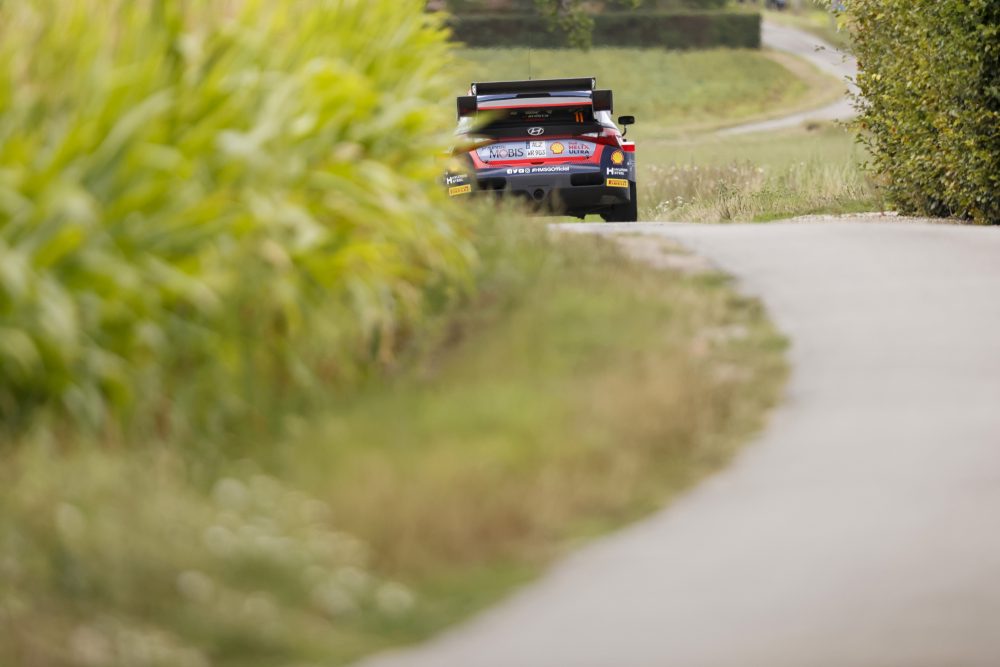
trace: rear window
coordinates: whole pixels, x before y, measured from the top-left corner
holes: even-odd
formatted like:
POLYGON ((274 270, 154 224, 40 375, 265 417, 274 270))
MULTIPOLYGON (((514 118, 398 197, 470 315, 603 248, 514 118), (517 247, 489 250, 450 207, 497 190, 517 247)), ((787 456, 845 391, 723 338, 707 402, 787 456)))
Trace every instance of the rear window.
POLYGON ((484 125, 485 129, 514 127, 528 125, 552 125, 593 124, 595 120, 592 106, 587 105, 572 106, 502 109, 488 110, 484 109, 480 113, 490 120, 484 125))
POLYGON ((481 109, 479 117, 464 117, 460 119, 456 133, 460 135, 471 133, 487 135, 500 133, 504 135, 504 130, 537 126, 549 127, 556 126, 569 130, 571 126, 578 126, 582 133, 593 132, 603 128, 617 129, 608 111, 599 111, 595 113, 592 106, 588 105, 552 107, 531 107, 511 109, 481 109))

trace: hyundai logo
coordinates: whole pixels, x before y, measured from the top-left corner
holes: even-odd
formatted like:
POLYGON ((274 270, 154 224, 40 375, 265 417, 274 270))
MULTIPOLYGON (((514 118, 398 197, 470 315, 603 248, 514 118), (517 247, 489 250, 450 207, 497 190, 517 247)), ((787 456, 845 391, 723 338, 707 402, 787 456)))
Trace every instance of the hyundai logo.
POLYGON ((532 127, 527 130, 529 135, 534 136, 538 136, 542 135, 545 131, 543 127, 532 127))

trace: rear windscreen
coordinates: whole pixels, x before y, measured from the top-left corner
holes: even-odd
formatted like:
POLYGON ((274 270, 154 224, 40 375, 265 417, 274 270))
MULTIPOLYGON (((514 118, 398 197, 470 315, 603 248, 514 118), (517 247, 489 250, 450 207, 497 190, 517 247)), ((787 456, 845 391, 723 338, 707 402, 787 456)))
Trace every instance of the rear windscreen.
POLYGON ((495 138, 518 137, 536 137, 555 134, 576 135, 598 132, 605 128, 615 129, 609 111, 595 111, 588 97, 565 96, 529 100, 522 98, 481 99, 478 103, 478 113, 460 118, 456 134, 472 134, 495 138))
POLYGON ((588 105, 575 106, 546 107, 534 108, 492 109, 484 109, 480 111, 481 119, 486 119, 483 129, 493 129, 540 125, 594 125, 595 119, 592 106, 588 105))

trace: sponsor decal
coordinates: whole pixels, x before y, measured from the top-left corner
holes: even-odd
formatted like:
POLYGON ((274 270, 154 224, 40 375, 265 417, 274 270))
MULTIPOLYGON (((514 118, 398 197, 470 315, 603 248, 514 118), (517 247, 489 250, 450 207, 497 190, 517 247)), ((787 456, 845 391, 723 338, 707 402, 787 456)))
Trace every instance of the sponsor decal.
POLYGON ((525 148, 514 144, 495 144, 482 149, 480 153, 480 158, 486 160, 496 160, 519 159, 525 157, 525 148))
POLYGON ((543 127, 532 127, 527 130, 527 133, 531 136, 539 136, 543 135, 545 131, 543 127))
POLYGON ((623 151, 617 150, 612 154, 611 159, 612 163, 616 165, 623 165, 625 158, 623 151))
POLYGON ((628 169, 624 167, 609 167, 605 170, 608 176, 624 177, 628 177, 628 169))
POLYGON ((514 160, 536 160, 551 157, 564 157, 568 156, 589 158, 593 155, 596 147, 590 142, 574 140, 560 141, 530 140, 517 142, 499 142, 478 148, 477 153, 480 159, 486 162, 514 160))
POLYGON ((463 174, 464 175, 447 176, 445 180, 446 180, 446 184, 450 186, 463 183, 468 177, 467 175, 463 174))
POLYGON ((606 181, 606 185, 610 187, 629 188, 629 182, 625 179, 609 178, 606 181))
POLYGON ((471 192, 471 184, 467 184, 465 185, 450 187, 448 190, 448 194, 453 197, 459 195, 466 194, 471 192))
POLYGON ((568 172, 570 168, 567 166, 551 166, 547 167, 515 168, 506 169, 506 175, 521 175, 547 173, 555 173, 568 172))

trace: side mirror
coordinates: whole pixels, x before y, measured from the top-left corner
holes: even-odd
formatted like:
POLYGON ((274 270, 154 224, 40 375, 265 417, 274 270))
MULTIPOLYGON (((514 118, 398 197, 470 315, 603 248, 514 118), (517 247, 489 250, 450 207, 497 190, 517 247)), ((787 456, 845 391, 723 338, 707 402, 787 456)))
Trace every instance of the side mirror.
POLYGON ((618 124, 624 127, 625 129, 622 133, 623 139, 627 134, 627 127, 635 123, 635 116, 620 116, 618 119, 618 124))

